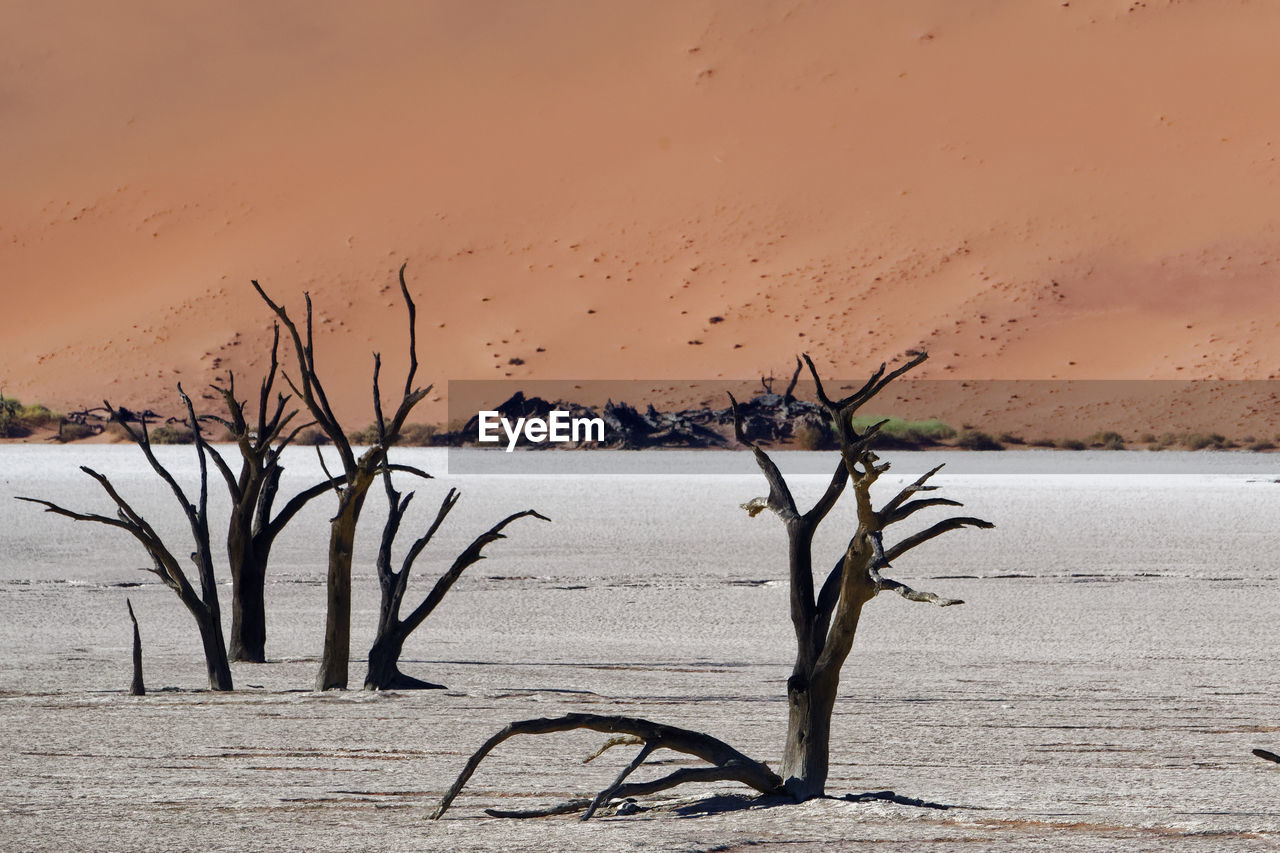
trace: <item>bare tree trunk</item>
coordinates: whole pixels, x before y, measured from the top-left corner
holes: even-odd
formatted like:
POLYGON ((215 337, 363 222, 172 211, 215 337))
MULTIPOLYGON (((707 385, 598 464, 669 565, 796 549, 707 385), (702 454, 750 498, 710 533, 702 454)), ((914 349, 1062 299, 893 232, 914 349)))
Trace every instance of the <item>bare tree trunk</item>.
POLYGON ((831 720, 838 685, 826 679, 815 682, 797 672, 788 681, 787 689, 788 709, 788 725, 781 773, 788 793, 799 801, 824 795, 829 768, 829 745, 831 720))
POLYGON ((229 691, 234 688, 220 619, 216 614, 197 615, 197 619, 205 657, 210 689, 218 691, 229 691))
POLYGON ((146 694, 143 676, 142 657, 142 648, 139 627, 131 603, 127 597, 126 602, 132 626, 132 679, 130 689, 130 695, 141 696, 146 694))
POLYGON ((357 524, 368 486, 361 489, 349 488, 345 493, 338 513, 332 521, 328 558, 326 623, 321 667, 315 685, 316 690, 345 689, 348 683, 348 671, 350 639, 351 568, 354 550, 354 540, 357 524))
POLYGON ((254 548, 252 537, 243 535, 249 531, 233 521, 230 529, 236 532, 229 537, 228 550, 232 581, 232 617, 229 650, 230 660, 259 663, 265 662, 266 625, 265 602, 265 587, 266 565, 265 555, 259 555, 254 548))

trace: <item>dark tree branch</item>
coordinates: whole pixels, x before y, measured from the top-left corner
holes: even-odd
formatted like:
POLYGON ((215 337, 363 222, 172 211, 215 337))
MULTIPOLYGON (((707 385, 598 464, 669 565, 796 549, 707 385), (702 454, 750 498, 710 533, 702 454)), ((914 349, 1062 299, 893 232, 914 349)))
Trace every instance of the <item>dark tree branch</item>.
POLYGON ((506 538, 502 531, 511 522, 524 517, 531 517, 550 522, 550 519, 531 509, 510 515, 476 538, 455 560, 449 569, 439 578, 429 594, 402 622, 406 632, 413 632, 439 604, 466 568, 484 558, 482 552, 485 546, 500 539, 506 538))
POLYGON ((408 310, 409 340, 409 350, 410 366, 406 378, 403 397, 407 399, 413 395, 413 383, 418 367, 418 361, 416 353, 416 306, 407 287, 405 279, 405 270, 408 262, 403 262, 397 274, 402 296, 408 310))
POLYGON ((937 486, 925 485, 934 475, 944 467, 946 463, 942 463, 928 471, 902 490, 881 509, 881 515, 890 515, 905 501, 914 494, 921 491, 928 491, 937 490, 937 486))
POLYGON ((742 506, 753 517, 766 508, 771 509, 785 522, 789 523, 798 519, 799 514, 790 490, 778 468, 764 451, 747 439, 744 432, 738 404, 733 395, 729 394, 733 414, 735 435, 738 441, 751 450, 770 487, 770 493, 767 499, 756 498, 742 506))
POLYGON ((591 818, 599 807, 607 802, 622 785, 628 776, 642 764, 655 749, 655 745, 646 741, 633 760, 621 771, 612 784, 599 792, 581 818, 582 822, 591 818))
POLYGON ((849 474, 843 459, 841 459, 823 496, 804 517, 806 522, 816 528, 825 518, 838 501, 845 489, 849 479, 849 474))
POLYGON ((977 518, 971 517, 952 517, 939 522, 924 530, 910 536, 901 541, 885 552, 886 564, 892 562, 902 555, 927 541, 947 532, 969 526, 984 529, 995 528, 993 523, 977 518))
POLYGON ((801 359, 797 357, 794 371, 785 391, 783 395, 784 403, 788 403, 794 400, 793 392, 798 382, 798 379, 803 367, 801 359))
POLYGON ((255 279, 252 284, 256 291, 285 327, 292 338, 299 363, 300 387, 296 385, 287 373, 283 375, 292 390, 307 406, 313 417, 325 432, 338 450, 345 471, 354 471, 356 461, 348 441, 329 404, 321 382, 315 369, 313 343, 312 305, 309 293, 304 294, 306 306, 306 342, 285 308, 272 300, 255 279))
MULTIPOLYGON (((716 772, 715 778, 739 781, 765 794, 783 793, 783 780, 763 763, 752 760, 726 743, 706 734, 637 718, 590 714, 571 714, 562 717, 535 719, 513 722, 488 739, 471 757, 432 815, 432 819, 439 819, 447 810, 485 757, 502 742, 514 736, 540 734, 585 729, 611 734, 627 734, 641 739, 645 744, 693 755, 715 766, 707 769, 716 772)), ((639 790, 646 792, 660 790, 690 781, 708 781, 708 776, 689 774, 687 768, 656 782, 619 786, 613 794, 617 796, 628 796, 639 790), (665 783, 662 788, 653 786, 665 783)))
POLYGON ((943 498, 933 498, 912 501, 900 506, 886 516, 882 509, 883 526, 888 526, 906 519, 916 512, 925 509, 938 506, 960 507, 964 504, 955 500, 943 498))

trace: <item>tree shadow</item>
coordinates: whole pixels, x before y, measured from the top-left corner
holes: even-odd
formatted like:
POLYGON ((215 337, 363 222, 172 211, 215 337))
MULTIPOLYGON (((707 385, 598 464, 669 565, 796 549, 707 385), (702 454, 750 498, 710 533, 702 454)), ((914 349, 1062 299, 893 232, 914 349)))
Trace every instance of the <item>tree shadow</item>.
MULTIPOLYGON (((659 806, 652 809, 666 811, 680 817, 697 818, 749 810, 764 809, 797 805, 790 797, 778 796, 759 796, 747 794, 724 794, 708 796, 693 802, 680 804, 665 808, 659 806)), ((941 803, 902 795, 890 790, 846 794, 842 796, 825 796, 820 799, 854 803, 878 801, 918 808, 943 811, 955 809, 982 810, 986 807, 961 804, 941 803)))

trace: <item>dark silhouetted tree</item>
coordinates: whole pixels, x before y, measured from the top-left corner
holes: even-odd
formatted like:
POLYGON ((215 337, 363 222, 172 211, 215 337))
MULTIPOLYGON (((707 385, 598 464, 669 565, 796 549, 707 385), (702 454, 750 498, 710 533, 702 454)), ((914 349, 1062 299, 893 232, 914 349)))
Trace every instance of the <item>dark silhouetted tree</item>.
POLYGON ((187 519, 195 547, 189 554, 196 567, 199 591, 192 586, 172 549, 163 542, 152 526, 119 493, 106 476, 86 466, 80 468, 98 483, 117 508, 114 517, 73 511, 42 499, 23 497, 17 499, 44 506, 47 511, 79 521, 88 521, 122 529, 137 538, 154 564, 149 569, 174 591, 196 620, 203 646, 210 689, 229 692, 233 687, 224 638, 211 549, 208 516, 208 448, 191 401, 179 384, 178 389, 187 413, 185 425, 191 430, 199 464, 199 497, 193 502, 173 475, 157 458, 152 448, 147 414, 136 415, 126 409, 116 409, 104 401, 106 408, 143 453, 153 470, 166 484, 180 505, 187 519))
MULTIPOLYGON (((586 809, 584 820, 612 798, 636 797, 691 782, 736 781, 765 794, 785 796, 797 801, 824 795, 828 772, 832 714, 843 666, 851 650, 864 605, 880 592, 891 591, 911 600, 947 606, 962 603, 917 590, 882 575, 895 560, 943 533, 966 527, 991 528, 990 522, 966 516, 950 517, 887 546, 882 539, 886 530, 924 509, 960 506, 950 499, 915 497, 936 487, 927 484, 938 468, 926 473, 878 509, 871 502, 871 487, 888 468, 871 449, 884 420, 859 432, 852 424, 852 415, 888 384, 926 359, 923 353, 888 374, 884 365, 854 394, 834 401, 826 393, 810 358, 804 356, 817 387, 817 398, 835 426, 841 457, 824 495, 806 512, 799 510, 786 480, 767 453, 745 438, 736 400, 732 399, 737 439, 752 451, 769 487, 769 494, 742 505, 753 517, 767 509, 781 520, 787 533, 790 614, 796 641, 796 658, 787 685, 789 716, 780 774, 709 735, 629 717, 587 714, 514 722, 492 737, 473 755, 432 816, 441 817, 486 755, 510 736, 587 729, 616 735, 604 748, 627 742, 641 746, 633 761, 597 797, 550 810, 586 809), (814 534, 851 484, 856 504, 856 524, 843 553, 819 584, 815 582, 812 552, 814 534), (627 782, 628 776, 660 748, 699 757, 710 766, 682 768, 648 782, 627 782)), ((493 813, 520 816, 551 813, 543 812, 493 813)))

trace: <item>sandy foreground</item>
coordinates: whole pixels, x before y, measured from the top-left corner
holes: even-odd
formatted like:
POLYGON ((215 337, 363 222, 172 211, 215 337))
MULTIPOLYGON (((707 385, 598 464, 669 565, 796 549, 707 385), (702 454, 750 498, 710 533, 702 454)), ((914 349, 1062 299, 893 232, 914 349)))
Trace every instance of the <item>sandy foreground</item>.
MULTIPOLYGON (((423 377, 439 382, 463 378, 747 378, 787 370, 797 350, 810 350, 831 376, 860 377, 869 366, 923 345, 934 355, 923 375, 938 378, 1265 378, 1277 372, 1276 146, 1277 6, 1236 1, 784 2, 753 3, 381 3, 227 4, 159 10, 152 3, 9 3, 0 8, 0 290, 0 384, 8 394, 67 408, 100 401, 172 409, 175 382, 197 387, 228 367, 248 376, 263 364, 269 317, 247 284, 253 277, 299 312, 304 288, 314 293, 321 362, 345 417, 366 424, 371 350, 402 352, 404 319, 391 286, 403 260, 422 308, 423 377)), ((422 417, 443 419, 443 384, 422 417)))
MULTIPOLYGON (((603 738, 583 733, 516 740, 498 748, 441 823, 425 817, 472 750, 509 720, 579 711, 629 714, 711 731, 755 757, 775 763, 780 755, 792 640, 782 579, 784 541, 773 518, 749 519, 736 505, 761 487, 754 476, 474 477, 445 480, 420 490, 427 505, 449 485, 461 485, 465 497, 420 569, 415 590, 495 515, 534 505, 554 522, 522 524, 467 575, 406 649, 405 671, 449 685, 445 693, 310 693, 322 625, 324 509, 306 514, 279 545, 268 588, 268 665, 235 665, 236 694, 205 693, 195 631, 173 595, 140 571, 137 547, 104 531, 51 521, 8 497, 36 488, 51 498, 95 506, 71 461, 107 469, 168 537, 183 530, 130 448, 6 448, 1 450, 0 520, 8 543, 0 565, 0 755, 0 802, 6 849, 123 850, 211 849, 562 850, 918 849, 1267 850, 1280 844, 1276 767, 1250 756, 1252 747, 1276 748, 1277 561, 1268 544, 1276 526, 1274 456, 1177 454, 1202 473, 1169 473, 1174 454, 1090 453, 1127 473, 1073 474, 1081 454, 1000 454, 1003 474, 939 474, 945 493, 997 523, 997 529, 941 539, 898 567, 898 578, 967 602, 944 610, 885 597, 870 603, 848 665, 834 723, 831 794, 894 791, 954 809, 832 801, 752 808, 733 784, 644 799, 653 810, 581 824, 570 816, 523 822, 487 818, 482 809, 544 806, 602 788, 632 756, 623 748, 583 766, 603 738), (142 620, 150 696, 127 697, 128 595, 142 620), (1246 468, 1218 469, 1195 460, 1226 458, 1246 468)), ((352 677, 360 678, 377 605, 366 532, 356 564, 352 677)), ((886 491, 933 463, 935 455, 896 454, 886 491)), ((818 495, 825 476, 793 478, 800 499, 818 495)), ((842 514, 819 540, 819 553, 838 551, 842 514)), ((411 460, 439 470, 439 451, 412 451, 411 460)), ((290 470, 301 483, 310 475, 303 455, 290 470)), ((163 448, 176 461, 190 449, 163 448)))

